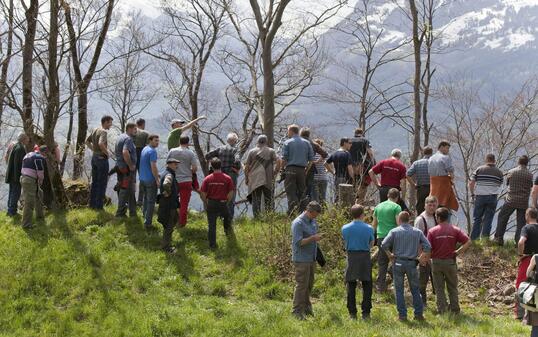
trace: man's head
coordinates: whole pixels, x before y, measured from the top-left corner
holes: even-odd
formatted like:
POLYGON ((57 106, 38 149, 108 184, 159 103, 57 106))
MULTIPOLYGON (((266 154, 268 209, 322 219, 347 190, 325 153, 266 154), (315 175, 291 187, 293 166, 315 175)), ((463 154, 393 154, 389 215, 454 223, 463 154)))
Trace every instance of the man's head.
POLYGON ((106 130, 108 130, 110 129, 112 125, 113 119, 111 116, 107 115, 106 115, 101 118, 101 127, 106 130))
POLYGON ((409 212, 405 211, 403 211, 398 214, 398 224, 401 225, 405 224, 409 224, 410 219, 410 215, 409 212))
POLYGON ((488 164, 495 164, 496 160, 495 155, 490 153, 491 154, 487 154, 485 158, 485 162, 488 164))
POLYGON ((340 141, 340 147, 345 150, 348 151, 349 151, 351 147, 351 143, 349 138, 341 138, 340 141))
POLYGON ((353 219, 358 220, 363 219, 364 215, 364 208, 363 206, 359 204, 356 204, 351 207, 351 214, 353 218, 353 219))
POLYGON ((45 155, 48 153, 48 147, 45 145, 41 145, 40 147, 39 145, 38 151, 40 154, 44 156, 45 155))
POLYGON ((445 223, 449 221, 450 217, 450 211, 449 209, 445 207, 440 207, 442 208, 437 209, 435 213, 435 217, 436 217, 438 223, 445 223))
POLYGON ((432 155, 433 154, 433 150, 432 147, 428 146, 427 146, 423 148, 423 153, 424 157, 428 157, 432 155))
POLYGON ((210 163, 213 170, 215 171, 219 171, 221 170, 221 166, 222 164, 220 159, 218 158, 213 158, 210 163))
POLYGON ((289 125, 287 131, 288 137, 290 137, 290 138, 299 134, 299 126, 295 124, 291 124, 293 125, 289 125))
POLYGON ((399 199, 400 195, 400 191, 396 188, 390 188, 387 195, 390 200, 394 202, 397 202, 399 199))
POLYGON ((24 145, 27 145, 29 142, 29 137, 24 133, 20 133, 17 138, 18 142, 19 142, 24 145))
POLYGON ((446 155, 448 155, 450 148, 451 144, 447 141, 444 140, 440 142, 438 146, 438 150, 442 153, 446 155))
POLYGON ((174 119, 171 121, 171 125, 172 129, 176 129, 182 127, 186 122, 184 120, 180 119, 174 119))
POLYGON ((398 160, 401 159, 402 153, 402 151, 401 150, 396 148, 391 151, 391 157, 398 159, 398 160))
POLYGON ((257 144, 260 146, 262 146, 267 145, 268 141, 268 139, 266 135, 262 134, 263 135, 258 136, 257 140, 257 144))
POLYGON ((153 134, 148 137, 149 145, 153 148, 155 148, 159 146, 159 136, 155 134, 153 134))
POLYGON ((145 125, 146 123, 145 119, 141 118, 139 118, 136 122, 137 128, 143 130, 145 129, 145 125))
POLYGON ((356 137, 360 137, 363 136, 364 133, 362 128, 358 127, 360 128, 356 128, 354 132, 354 136, 356 137))
POLYGON ((522 155, 518 160, 518 164, 522 166, 527 166, 529 163, 529 157, 526 155, 522 155))
POLYGON ((135 123, 133 122, 128 122, 126 125, 126 129, 125 133, 130 136, 134 136, 135 135, 137 131, 137 127, 135 123))
POLYGON ((311 134, 310 128, 306 127, 302 127, 300 131, 300 135, 302 138, 309 139, 311 134))
POLYGON ((235 133, 229 133, 227 136, 227 143, 232 146, 235 146, 238 142, 239 138, 237 134, 235 133))
POLYGON ((321 213, 322 209, 320 204, 318 202, 312 201, 307 205, 305 213, 308 218, 313 219, 317 218, 317 216, 321 213))
POLYGON ((189 146, 190 138, 187 136, 181 136, 180 139, 180 146, 187 147, 189 146))
POLYGON ((167 161, 167 167, 174 171, 177 169, 178 165, 181 162, 178 160, 173 158, 169 158, 167 161))
POLYGON ((323 146, 324 145, 324 141, 322 139, 318 138, 317 138, 312 141, 320 146, 323 146))
POLYGON ((438 200, 436 196, 427 196, 425 200, 425 211, 430 215, 435 215, 435 213, 438 207, 438 200))
POLYGON ((532 207, 527 209, 525 215, 526 223, 529 224, 534 224, 538 223, 538 210, 535 208, 532 207))

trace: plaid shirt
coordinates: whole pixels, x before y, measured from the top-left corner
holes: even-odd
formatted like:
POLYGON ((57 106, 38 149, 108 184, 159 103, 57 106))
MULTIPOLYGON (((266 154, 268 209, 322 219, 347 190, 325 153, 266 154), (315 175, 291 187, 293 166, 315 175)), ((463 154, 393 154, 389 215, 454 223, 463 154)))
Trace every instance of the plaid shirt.
POLYGON ((526 166, 519 166, 510 170, 507 175, 508 192, 506 198, 506 204, 514 208, 521 209, 527 209, 529 202, 529 196, 532 188, 533 182, 533 176, 526 166))
POLYGON ((229 175, 234 171, 232 169, 240 170, 241 164, 239 156, 239 152, 238 148, 230 145, 226 144, 210 152, 206 156, 206 160, 210 160, 216 157, 220 159, 222 166, 222 171, 229 175))
POLYGON ((429 156, 422 159, 415 161, 407 171, 407 176, 411 177, 415 177, 416 182, 417 186, 421 186, 430 185, 430 177, 428 169, 429 165, 429 156))

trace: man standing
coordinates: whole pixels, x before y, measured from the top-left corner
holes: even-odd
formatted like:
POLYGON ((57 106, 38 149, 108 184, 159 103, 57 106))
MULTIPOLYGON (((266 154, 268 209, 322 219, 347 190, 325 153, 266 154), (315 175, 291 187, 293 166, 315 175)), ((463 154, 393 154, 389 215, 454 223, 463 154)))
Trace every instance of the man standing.
MULTIPOLYGON (((314 192, 314 186, 315 174, 317 173, 317 169, 314 162, 312 162, 307 166, 306 173, 306 198, 308 201, 312 201, 314 192)), ((300 136, 309 142, 314 152, 314 156, 318 155, 322 158, 327 158, 329 154, 325 151, 321 145, 315 142, 310 139, 311 133, 310 128, 306 127, 302 127, 300 131, 300 136)))
POLYGON ((18 209, 18 204, 21 194, 22 187, 21 186, 21 171, 24 158, 26 154, 26 147, 29 143, 29 139, 27 135, 23 133, 20 133, 17 139, 17 143, 11 149, 7 162, 7 168, 5 181, 9 186, 8 203, 7 216, 13 216, 17 215, 18 209))
POLYGON ((351 140, 351 146, 350 151, 354 172, 354 183, 356 184, 357 192, 357 204, 363 204, 366 195, 368 184, 367 177, 369 169, 373 166, 374 154, 369 141, 364 136, 363 128, 356 128, 354 134, 354 136, 351 140))
POLYGON ((404 278, 407 274, 407 277, 413 299, 413 303, 415 320, 424 321, 423 304, 420 293, 417 265, 422 264, 429 260, 431 248, 430 244, 424 235, 419 229, 412 227, 409 223, 410 217, 409 213, 404 211, 398 215, 398 221, 399 227, 392 229, 382 243, 382 248, 394 263, 393 268, 393 275, 396 299, 396 303, 399 316, 399 320, 403 321, 407 320, 407 311, 404 294, 404 278), (421 250, 422 254, 419 257, 421 250))
POLYGON ((233 196, 235 188, 232 179, 221 170, 221 162, 218 158, 214 158, 211 162, 213 173, 206 177, 203 181, 200 189, 202 198, 208 207, 206 208, 208 223, 208 239, 210 248, 214 249, 217 247, 216 238, 216 224, 219 217, 223 219, 223 223, 226 236, 233 235, 232 220, 227 203, 229 203, 233 196))
POLYGON ((513 212, 517 210, 517 226, 515 234, 516 243, 519 242, 519 238, 521 230, 525 224, 525 212, 528 207, 529 197, 533 183, 533 175, 528 169, 529 160, 528 156, 524 155, 519 158, 518 162, 519 166, 510 170, 507 175, 508 191, 506 195, 505 202, 502 207, 498 216, 498 220, 495 235, 495 241, 500 245, 504 245, 504 236, 509 219, 513 212))
MULTIPOLYGON (((518 272, 516 282, 516 289, 518 289, 521 282, 525 281, 527 279, 526 272, 533 255, 538 254, 538 210, 535 208, 528 208, 525 215, 526 223, 521 232, 521 236, 517 247, 519 256, 520 256, 518 267, 518 272)), ((516 318, 521 319, 523 318, 524 310, 519 304, 518 298, 516 295, 516 303, 515 308, 516 318)))
POLYGON ((47 146, 41 146, 37 151, 27 153, 22 161, 21 176, 21 184, 24 201, 24 205, 22 223, 23 228, 29 229, 33 227, 32 220, 34 209, 36 214, 37 219, 44 219, 43 208, 43 192, 41 188, 44 178, 44 172, 46 165, 46 161, 45 157, 48 150, 47 146))
MULTIPOLYGON (((144 218, 144 224, 147 229, 153 229, 152 222, 158 187, 160 186, 160 181, 157 163, 158 156, 156 150, 159 145, 159 135, 151 135, 148 137, 149 143, 141 152, 139 170, 139 178, 140 194, 143 195, 143 206, 142 211, 144 218)), ((173 166, 177 166, 176 162, 173 166)), ((174 182, 175 180, 175 174, 174 176, 174 182)))
POLYGON ((199 164, 195 153, 189 149, 189 143, 190 139, 187 135, 180 138, 180 147, 173 148, 168 154, 168 159, 172 158, 179 161, 176 172, 176 178, 178 185, 180 203, 179 220, 179 227, 185 227, 187 223, 188 211, 189 204, 193 188, 192 183, 193 174, 197 172, 199 164))
POLYGON ((467 250, 471 243, 465 233, 459 228, 449 223, 450 213, 449 209, 443 207, 436 210, 436 219, 439 224, 428 232, 428 239, 432 247, 432 266, 434 286, 436 291, 437 303, 437 309, 440 314, 445 313, 448 307, 451 312, 458 315, 460 311, 458 295, 458 283, 456 257, 462 254, 467 250), (450 300, 450 305, 448 306, 445 293, 445 284, 448 291, 448 295, 450 300), (459 248, 456 245, 461 244, 459 248))
POLYGON ((531 196, 531 207, 536 208, 538 208, 538 175, 537 175, 534 181, 534 185, 532 189, 531 196))
POLYGON ((291 225, 292 241, 292 259, 295 269, 295 286, 293 302, 293 313, 296 318, 303 320, 306 315, 313 315, 312 305, 310 301, 310 295, 313 287, 317 250, 317 244, 320 240, 321 236, 318 232, 318 225, 316 219, 321 212, 321 206, 316 202, 310 202, 307 206, 305 211, 294 220, 291 225))
MULTIPOLYGON (((237 184, 237 180, 241 167, 241 163, 238 146, 237 146, 239 139, 237 133, 229 133, 227 137, 227 144, 220 147, 208 153, 205 158, 210 161, 214 158, 218 158, 222 165, 221 169, 224 174, 228 175, 232 180, 235 187, 237 184)), ((229 213, 233 221, 235 204, 235 192, 228 204, 229 213)))
POLYGON ((503 173, 495 165, 495 155, 489 153, 486 157, 486 164, 477 168, 470 177, 469 188, 474 200, 473 225, 471 236, 471 240, 476 240, 480 237, 489 239, 492 221, 496 211, 497 201, 497 196, 502 185, 503 181, 503 173))
POLYGON ((369 172, 370 177, 374 183, 379 189, 380 202, 386 201, 388 192, 392 187, 402 191, 401 198, 402 202, 405 195, 406 166, 400 161, 402 154, 400 149, 394 149, 391 153, 391 157, 381 161, 374 166, 369 172), (379 173, 381 176, 381 180, 379 183, 377 176, 379 173))
MULTIPOLYGON (((137 131, 133 139, 136 149, 137 158, 141 158, 141 154, 144 147, 148 144, 149 138, 149 133, 145 129, 145 121, 142 117, 136 121, 137 131)), ((141 185, 139 182, 139 188, 137 204, 139 206, 143 206, 143 190, 141 185)), ((136 166, 137 171, 140 176, 140 160, 138 160, 136 166)))
POLYGON ((249 151, 247 155, 247 159, 245 165, 245 180, 248 187, 248 195, 251 196, 253 212, 255 218, 261 213, 262 198, 264 200, 265 212, 269 212, 274 210, 273 194, 274 178, 279 169, 279 165, 277 156, 275 150, 271 148, 267 145, 267 137, 264 135, 260 135, 257 140, 257 146, 249 151))
POLYGON ((335 203, 338 203, 340 199, 339 192, 340 188, 339 187, 340 184, 346 184, 350 183, 353 176, 354 175, 352 163, 351 156, 349 152, 351 145, 349 138, 342 138, 340 141, 340 147, 337 151, 330 155, 326 162, 325 166, 328 171, 333 174, 335 178, 334 182, 335 188, 335 203))
MULTIPOLYGON (((401 206, 397 203, 399 196, 399 189, 393 188, 388 191, 388 197, 389 199, 381 203, 375 207, 372 227, 377 231, 377 243, 379 247, 381 243, 391 230, 397 226, 397 218, 402 210, 401 206)), ((383 249, 379 249, 377 257, 378 269, 378 273, 376 283, 376 289, 380 292, 385 292, 387 289, 386 279, 389 263, 389 257, 383 249)))
POLYGON ((171 244, 173 231, 177 223, 178 211, 179 206, 178 189, 177 183, 175 178, 176 176, 176 172, 179 161, 173 158, 168 158, 166 169, 163 173, 159 183, 160 187, 160 193, 158 215, 158 220, 163 226, 163 231, 162 248, 165 252, 174 253, 175 249, 171 244))
POLYGON ((425 200, 430 194, 430 177, 428 169, 428 165, 429 159, 433 153, 432 147, 426 146, 423 150, 423 158, 414 162, 411 166, 407 172, 407 179, 411 185, 415 187, 416 191, 416 211, 418 215, 424 212, 425 206, 425 200))
POLYGON ((116 217, 126 217, 127 209, 129 209, 129 217, 136 217, 136 200, 135 196, 136 184, 136 163, 138 159, 136 153, 136 149, 133 141, 133 137, 137 131, 135 123, 130 122, 126 124, 126 131, 118 137, 115 149, 116 163, 121 174, 117 176, 121 177, 120 190, 118 194, 118 208, 116 213, 116 217))
POLYGON ((439 202, 439 205, 450 209, 456 211, 460 208, 453 189, 454 169, 450 155, 449 157, 450 144, 446 141, 441 141, 438 146, 438 151, 429 160, 428 165, 428 169, 430 177, 430 195, 436 196, 439 202))
MULTIPOLYGON (((327 193, 328 179, 327 170, 325 166, 326 159, 321 156, 320 154, 316 153, 314 157, 314 161, 313 165, 315 166, 316 172, 314 175, 314 179, 312 191, 311 196, 312 201, 316 201, 322 205, 326 204, 326 197, 327 193)), ((314 143, 322 147, 324 143, 322 139, 315 139, 314 143)))
MULTIPOLYGON (((437 225, 437 221, 435 217, 435 213, 438 207, 438 202, 436 197, 432 196, 428 196, 425 200, 425 210, 420 215, 415 218, 414 227, 422 231, 427 238, 429 230, 430 230, 437 225)), ((424 306, 428 305, 427 304, 427 285, 432 275, 431 264, 428 260, 424 265, 420 265, 419 269, 420 291, 424 306)))
POLYGON ((108 160, 111 156, 108 147, 108 131, 112 125, 113 119, 111 116, 106 115, 101 118, 101 126, 94 129, 90 134, 86 140, 86 144, 93 152, 91 161, 92 173, 92 179, 90 193, 90 208, 101 210, 103 209, 108 180, 109 164, 108 160))
POLYGON ((372 265, 370 255, 370 250, 375 241, 373 228, 364 222, 364 207, 360 205, 355 205, 351 207, 351 214, 354 221, 342 227, 342 235, 345 243, 345 247, 347 254, 347 265, 345 273, 345 277, 347 288, 347 306, 351 319, 357 319, 356 294, 357 280, 361 281, 363 292, 363 298, 361 306, 363 319, 369 318, 372 305, 371 301, 373 288, 372 279, 372 265))
POLYGON ((285 168, 285 189, 288 201, 288 216, 299 210, 300 213, 305 209, 306 197, 306 168, 314 158, 314 154, 313 149, 309 141, 299 136, 299 126, 291 124, 288 128, 288 135, 289 139, 284 143, 282 152, 283 160, 283 165, 285 168))
POLYGON ((180 146, 180 140, 182 133, 189 129, 193 127, 197 122, 206 118, 205 116, 201 116, 188 123, 184 120, 180 119, 173 119, 171 122, 172 131, 169 133, 167 141, 168 150, 175 148, 180 146))

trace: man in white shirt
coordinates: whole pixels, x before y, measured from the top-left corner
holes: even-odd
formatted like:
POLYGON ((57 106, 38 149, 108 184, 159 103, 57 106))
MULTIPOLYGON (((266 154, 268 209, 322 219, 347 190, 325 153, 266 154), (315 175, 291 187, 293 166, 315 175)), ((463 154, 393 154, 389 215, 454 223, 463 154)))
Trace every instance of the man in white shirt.
MULTIPOLYGON (((414 226, 419 229, 427 236, 429 230, 437 225, 437 222, 435 216, 435 212, 438 207, 438 199, 434 196, 428 196, 425 200, 425 211, 415 218, 414 226)), ((428 305, 427 304, 427 286, 429 281, 432 274, 431 268, 431 264, 429 261, 427 264, 419 266, 420 291, 424 306, 428 305)))

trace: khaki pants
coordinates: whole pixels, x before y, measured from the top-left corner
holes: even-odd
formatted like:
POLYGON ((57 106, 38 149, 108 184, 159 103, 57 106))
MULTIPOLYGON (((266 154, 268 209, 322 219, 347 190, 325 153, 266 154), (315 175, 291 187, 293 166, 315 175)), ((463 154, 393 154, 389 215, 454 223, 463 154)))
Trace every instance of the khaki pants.
POLYGON ((314 282, 315 266, 316 262, 309 262, 305 263, 299 262, 294 262, 295 270, 295 278, 296 284, 294 293, 293 304, 293 313, 302 315, 303 314, 312 314, 312 305, 310 301, 310 296, 313 286, 314 282))
POLYGON ((448 306, 452 313, 459 313, 460 311, 458 295, 458 288, 457 267, 455 259, 433 259, 432 262, 433 280, 437 298, 437 308, 440 314, 446 312, 448 306), (450 302, 449 306, 447 305, 447 301, 445 293, 445 284, 447 289, 450 302))
POLYGON ((35 210, 37 219, 41 219, 44 217, 43 212, 42 192, 40 192, 37 179, 22 175, 21 178, 21 182, 22 190, 24 201, 24 205, 22 223, 23 227, 32 227, 32 222, 33 212, 35 208, 35 210))

